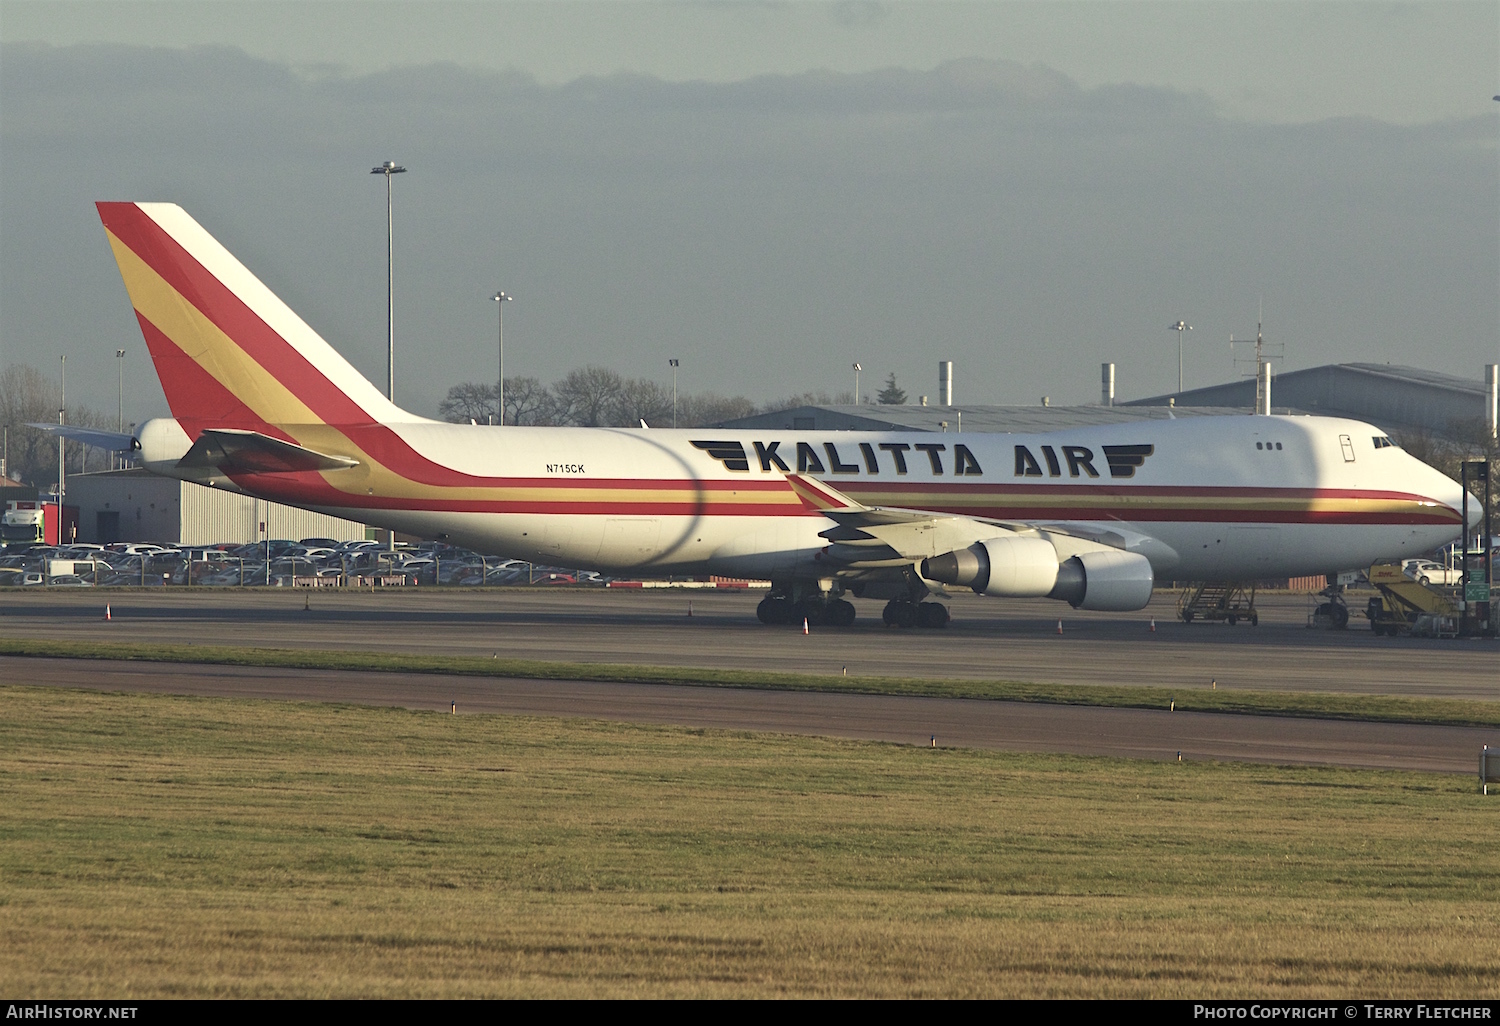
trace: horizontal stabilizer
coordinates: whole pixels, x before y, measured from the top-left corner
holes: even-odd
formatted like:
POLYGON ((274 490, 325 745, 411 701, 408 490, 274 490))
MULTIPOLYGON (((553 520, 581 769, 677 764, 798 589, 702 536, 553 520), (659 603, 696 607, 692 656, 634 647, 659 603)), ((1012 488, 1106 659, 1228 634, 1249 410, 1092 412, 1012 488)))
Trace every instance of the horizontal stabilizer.
POLYGON ((240 473, 266 474, 342 470, 358 466, 359 462, 350 458, 322 453, 256 432, 230 429, 210 429, 203 432, 176 466, 183 469, 216 469, 225 474, 240 473))
POLYGON ((114 452, 127 452, 135 448, 135 439, 131 434, 94 429, 80 426, 42 423, 29 423, 28 426, 41 430, 55 437, 61 437, 101 449, 114 452))

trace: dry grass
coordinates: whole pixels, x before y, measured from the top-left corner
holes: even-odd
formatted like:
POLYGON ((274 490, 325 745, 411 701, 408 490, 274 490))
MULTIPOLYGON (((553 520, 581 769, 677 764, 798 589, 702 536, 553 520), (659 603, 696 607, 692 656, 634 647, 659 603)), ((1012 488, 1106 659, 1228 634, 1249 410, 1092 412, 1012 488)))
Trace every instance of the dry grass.
POLYGON ((903 995, 1500 997, 1500 952, 1483 940, 1500 927, 1500 853, 1493 805, 1466 778, 1237 765, 1183 765, 995 753, 569 721, 0 687, 0 991, 19 996, 903 995))

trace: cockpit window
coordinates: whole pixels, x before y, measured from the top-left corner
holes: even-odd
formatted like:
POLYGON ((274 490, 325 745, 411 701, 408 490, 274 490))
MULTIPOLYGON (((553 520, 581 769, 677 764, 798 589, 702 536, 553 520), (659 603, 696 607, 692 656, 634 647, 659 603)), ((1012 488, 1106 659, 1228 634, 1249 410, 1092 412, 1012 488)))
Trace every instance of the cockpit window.
POLYGON ((1375 436, 1373 439, 1374 447, 1376 450, 1388 447, 1396 447, 1396 443, 1388 436, 1375 436))

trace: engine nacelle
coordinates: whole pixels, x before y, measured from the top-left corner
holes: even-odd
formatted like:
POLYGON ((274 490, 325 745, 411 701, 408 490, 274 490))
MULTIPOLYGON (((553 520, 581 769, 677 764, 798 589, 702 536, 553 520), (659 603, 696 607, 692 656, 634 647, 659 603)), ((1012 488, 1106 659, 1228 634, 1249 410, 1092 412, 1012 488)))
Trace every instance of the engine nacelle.
POLYGON ((1151 599, 1155 573, 1148 559, 1138 553, 1111 550, 1085 552, 1069 559, 1058 567, 1055 584, 1047 597, 1068 601, 1075 608, 1104 611, 1129 611, 1144 608, 1151 599))
POLYGON ((176 420, 171 418, 155 418, 140 424, 135 436, 139 444, 139 461, 148 470, 168 476, 181 476, 174 472, 176 465, 186 454, 192 446, 192 441, 176 420))
POLYGON ((1050 542, 1037 537, 1018 535, 983 540, 968 547, 924 560, 921 565, 922 576, 929 580, 969 587, 978 594, 1006 597, 1043 597, 1049 595, 1056 585, 1059 567, 1058 554, 1050 542))

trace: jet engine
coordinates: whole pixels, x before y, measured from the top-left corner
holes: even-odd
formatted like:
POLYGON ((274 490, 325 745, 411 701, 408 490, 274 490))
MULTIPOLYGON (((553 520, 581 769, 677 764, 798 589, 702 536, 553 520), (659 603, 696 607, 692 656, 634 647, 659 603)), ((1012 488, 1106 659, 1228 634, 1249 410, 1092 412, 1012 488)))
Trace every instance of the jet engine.
POLYGON ((170 418, 159 418, 146 421, 137 430, 136 435, 139 445, 139 461, 147 470, 167 476, 180 476, 174 472, 178 463, 191 448, 192 442, 177 420, 170 418))
POLYGON ((921 565, 922 578, 971 588, 975 593, 1001 597, 1047 597, 1069 602, 1075 608, 1105 611, 1125 611, 1143 608, 1150 600, 1155 577, 1150 562, 1140 554, 1114 550, 1087 551, 1060 562, 1055 546, 1043 538, 1020 535, 982 540, 966 548, 925 559, 921 565))
POLYGON ((1039 537, 1015 535, 982 540, 968 547, 923 560, 920 572, 925 579, 969 587, 978 594, 1008 597, 1043 597, 1049 595, 1056 585, 1059 568, 1058 554, 1051 543, 1039 537))
POLYGON ((1056 582, 1048 597, 1067 601, 1075 608, 1105 611, 1129 611, 1144 608, 1151 599, 1155 573, 1148 559, 1140 554, 1114 550, 1084 552, 1065 561, 1058 568, 1056 582))

